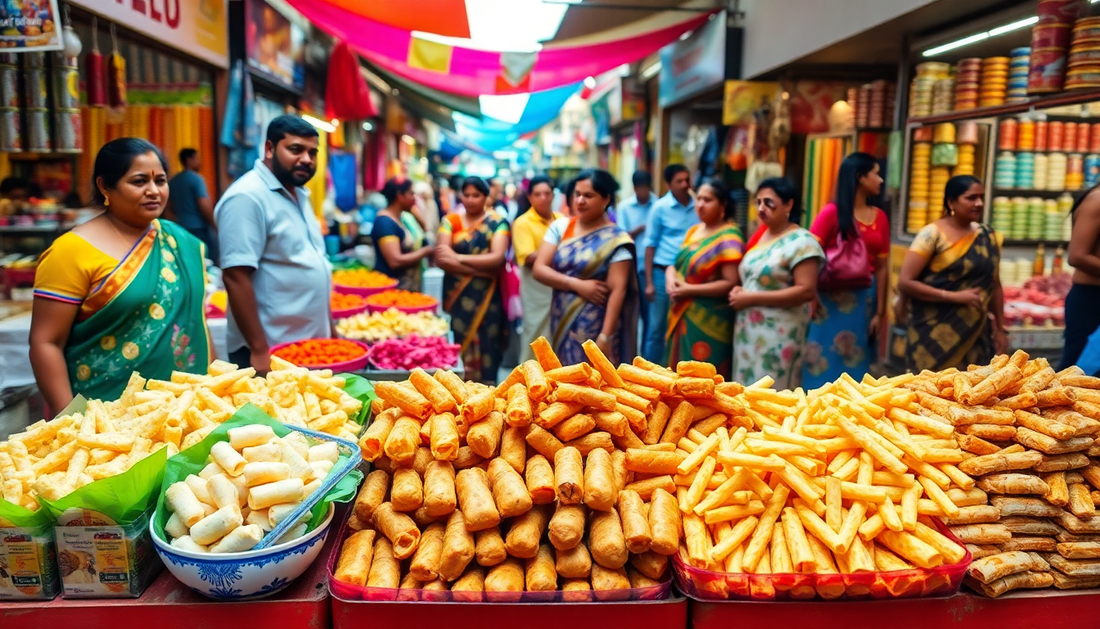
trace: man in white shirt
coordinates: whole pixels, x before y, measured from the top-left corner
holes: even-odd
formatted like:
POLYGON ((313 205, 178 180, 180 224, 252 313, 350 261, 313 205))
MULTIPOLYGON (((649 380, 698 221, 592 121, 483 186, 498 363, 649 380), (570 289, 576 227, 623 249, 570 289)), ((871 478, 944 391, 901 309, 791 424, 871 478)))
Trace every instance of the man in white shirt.
POLYGON ((315 175, 319 139, 316 129, 297 116, 284 115, 273 119, 268 128, 264 157, 256 162, 254 168, 231 185, 215 209, 224 279, 229 301, 227 344, 231 361, 241 366, 253 366, 259 374, 270 371, 270 348, 281 343, 331 336, 330 304, 331 268, 326 256, 320 226, 309 202, 308 191, 302 187, 315 175))

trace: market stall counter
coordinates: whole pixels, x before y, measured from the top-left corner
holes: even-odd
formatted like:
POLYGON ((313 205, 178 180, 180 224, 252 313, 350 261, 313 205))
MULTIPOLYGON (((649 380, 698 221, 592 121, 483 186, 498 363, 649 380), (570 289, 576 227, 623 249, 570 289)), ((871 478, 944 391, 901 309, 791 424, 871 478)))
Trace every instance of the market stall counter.
MULTIPOLYGON (((93 629, 105 627, 142 626, 155 620, 158 629, 237 628, 245 617, 251 626, 276 626, 282 629, 324 629, 332 626, 331 613, 327 588, 326 560, 336 537, 330 536, 317 559, 305 573, 284 590, 268 598, 243 602, 215 602, 195 592, 172 576, 165 570, 138 599, 65 599, 59 596, 51 601, 0 602, 0 627, 50 627, 77 626, 93 629)), ((344 511, 341 506, 336 517, 342 518, 344 511)))
POLYGON ((451 629, 483 629, 487 627, 568 627, 572 629, 606 629, 610 627, 643 626, 653 629, 679 629, 688 627, 688 601, 680 596, 664 600, 587 603, 466 603, 411 601, 373 601, 368 604, 345 601, 333 596, 332 601, 332 629, 348 629, 366 626, 384 626, 396 629, 410 629, 430 626, 444 622, 451 629))
POLYGON ((1094 625, 1096 612, 1100 603, 1100 592, 1093 590, 1065 592, 1038 591, 1010 593, 994 600, 964 591, 952 597, 869 601, 785 602, 706 602, 691 600, 690 605, 691 629, 724 629, 735 626, 752 627, 756 629, 784 629, 788 627, 812 626, 816 629, 847 629, 857 626, 865 626, 872 618, 888 623, 894 629, 906 629, 979 627, 1067 629, 1094 625))

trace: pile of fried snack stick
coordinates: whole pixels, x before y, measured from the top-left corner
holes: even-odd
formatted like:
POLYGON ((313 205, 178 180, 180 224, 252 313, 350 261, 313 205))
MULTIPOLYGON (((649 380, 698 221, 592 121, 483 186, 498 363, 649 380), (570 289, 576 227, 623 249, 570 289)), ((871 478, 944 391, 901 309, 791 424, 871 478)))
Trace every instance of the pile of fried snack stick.
POLYGON ((54 501, 96 480, 119 475, 149 455, 165 447, 169 457, 197 443, 246 404, 251 402, 279 421, 355 440, 360 427, 355 420, 363 404, 343 391, 345 380, 326 371, 309 371, 273 357, 272 370, 265 378, 256 377, 254 368, 241 369, 222 361, 212 362, 206 375, 175 372, 169 381, 147 380, 135 372, 119 401, 89 400, 84 412, 61 415, 49 421, 40 421, 0 443, 0 497, 14 504, 37 510, 37 496, 54 501))
POLYGON ((958 503, 959 510, 943 519, 976 558, 968 571, 967 582, 974 589, 994 597, 1015 589, 1055 587, 1065 589, 1100 587, 1100 515, 1095 508, 1100 499, 1100 446, 1094 441, 1100 430, 1100 379, 1086 376, 1076 367, 1056 373, 1044 359, 1029 360, 1027 354, 1018 351, 1011 356, 998 356, 990 365, 963 371, 921 374, 906 386, 916 391, 924 414, 945 418, 955 426, 955 437, 968 458, 957 467, 976 480, 973 502, 958 503))
MULTIPOLYGON (((813 392, 773 390, 770 380, 744 385, 724 381, 708 363, 680 362, 675 371, 639 359, 615 368, 591 341, 585 345, 588 362, 563 367, 543 338, 532 344, 536 354, 496 387, 463 382, 451 372, 416 372, 404 383, 378 383, 375 419, 358 442, 373 467, 357 498, 335 577, 357 586, 420 591, 419 597, 450 589, 455 600, 481 600, 485 593, 518 598, 522 592, 561 591, 563 600, 612 600, 663 581, 675 557, 687 586, 720 597, 736 586, 722 575, 840 575, 948 567, 976 557, 966 577, 974 589, 993 597, 1018 588, 1079 588, 1100 586, 1100 518, 1093 503, 1100 498, 1100 447, 1092 444, 1100 425, 1100 381, 1073 369, 1060 373, 1020 352, 968 369, 856 381, 846 376, 813 392), (932 518, 948 523, 951 537, 932 518)), ((824 578, 796 585, 789 598, 860 596, 877 586, 824 578)), ((922 592, 934 592, 937 585, 912 577, 881 582, 883 588, 922 592)), ((774 598, 775 591, 756 591, 752 596, 774 598)))

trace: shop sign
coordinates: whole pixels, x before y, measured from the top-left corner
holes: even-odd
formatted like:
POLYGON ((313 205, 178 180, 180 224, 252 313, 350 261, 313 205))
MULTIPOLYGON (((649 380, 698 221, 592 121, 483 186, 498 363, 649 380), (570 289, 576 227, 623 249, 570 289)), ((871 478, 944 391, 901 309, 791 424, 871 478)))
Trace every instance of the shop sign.
POLYGON ((744 125, 752 123, 756 112, 763 107, 771 104, 779 90, 779 84, 775 82, 761 82, 732 80, 725 83, 724 105, 723 112, 723 124, 727 126, 744 125))
MULTIPOLYGON (((74 4, 169 46, 221 68, 228 68, 227 0, 69 0, 74 4)), ((26 4, 32 3, 36 0, 21 0, 26 4)))
POLYGON ((606 145, 611 143, 611 136, 610 132, 611 124, 611 113, 609 104, 608 93, 603 96, 592 104, 592 115, 595 121, 595 140, 597 145, 606 145))
POLYGON ((645 86, 632 77, 622 79, 622 95, 621 118, 623 122, 632 122, 643 119, 645 114, 646 95, 645 86))
POLYGON ((726 14, 722 12, 695 31, 686 39, 666 46, 660 50, 661 69, 659 76, 659 106, 667 107, 719 85, 725 80, 726 38, 726 14))
POLYGON ((0 48, 9 49, 13 52, 24 52, 62 49, 58 19, 59 15, 57 0, 8 0, 0 4, 0 48))
POLYGON ((245 30, 246 53, 248 66, 261 75, 276 82, 300 91, 305 88, 305 54, 306 34, 303 28, 292 22, 263 0, 246 0, 245 30))

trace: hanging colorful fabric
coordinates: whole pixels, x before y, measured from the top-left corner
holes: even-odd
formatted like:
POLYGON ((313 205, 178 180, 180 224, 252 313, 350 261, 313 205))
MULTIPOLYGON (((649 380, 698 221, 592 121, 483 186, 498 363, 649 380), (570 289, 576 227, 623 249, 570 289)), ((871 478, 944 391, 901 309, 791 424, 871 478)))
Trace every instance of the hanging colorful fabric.
POLYGON ((97 20, 93 16, 92 27, 92 48, 85 57, 86 71, 86 89, 88 104, 94 106, 100 106, 108 104, 105 89, 105 70, 104 59, 98 48, 98 27, 97 20))
POLYGON ((123 108, 127 106, 126 61, 119 51, 118 46, 115 25, 111 24, 112 53, 108 59, 107 76, 107 92, 108 104, 115 108, 123 108))
POLYGON ((365 120, 379 115, 371 99, 370 91, 361 71, 358 57, 345 42, 339 42, 334 48, 329 60, 328 80, 326 82, 325 105, 327 118, 334 118, 346 120, 365 120))

